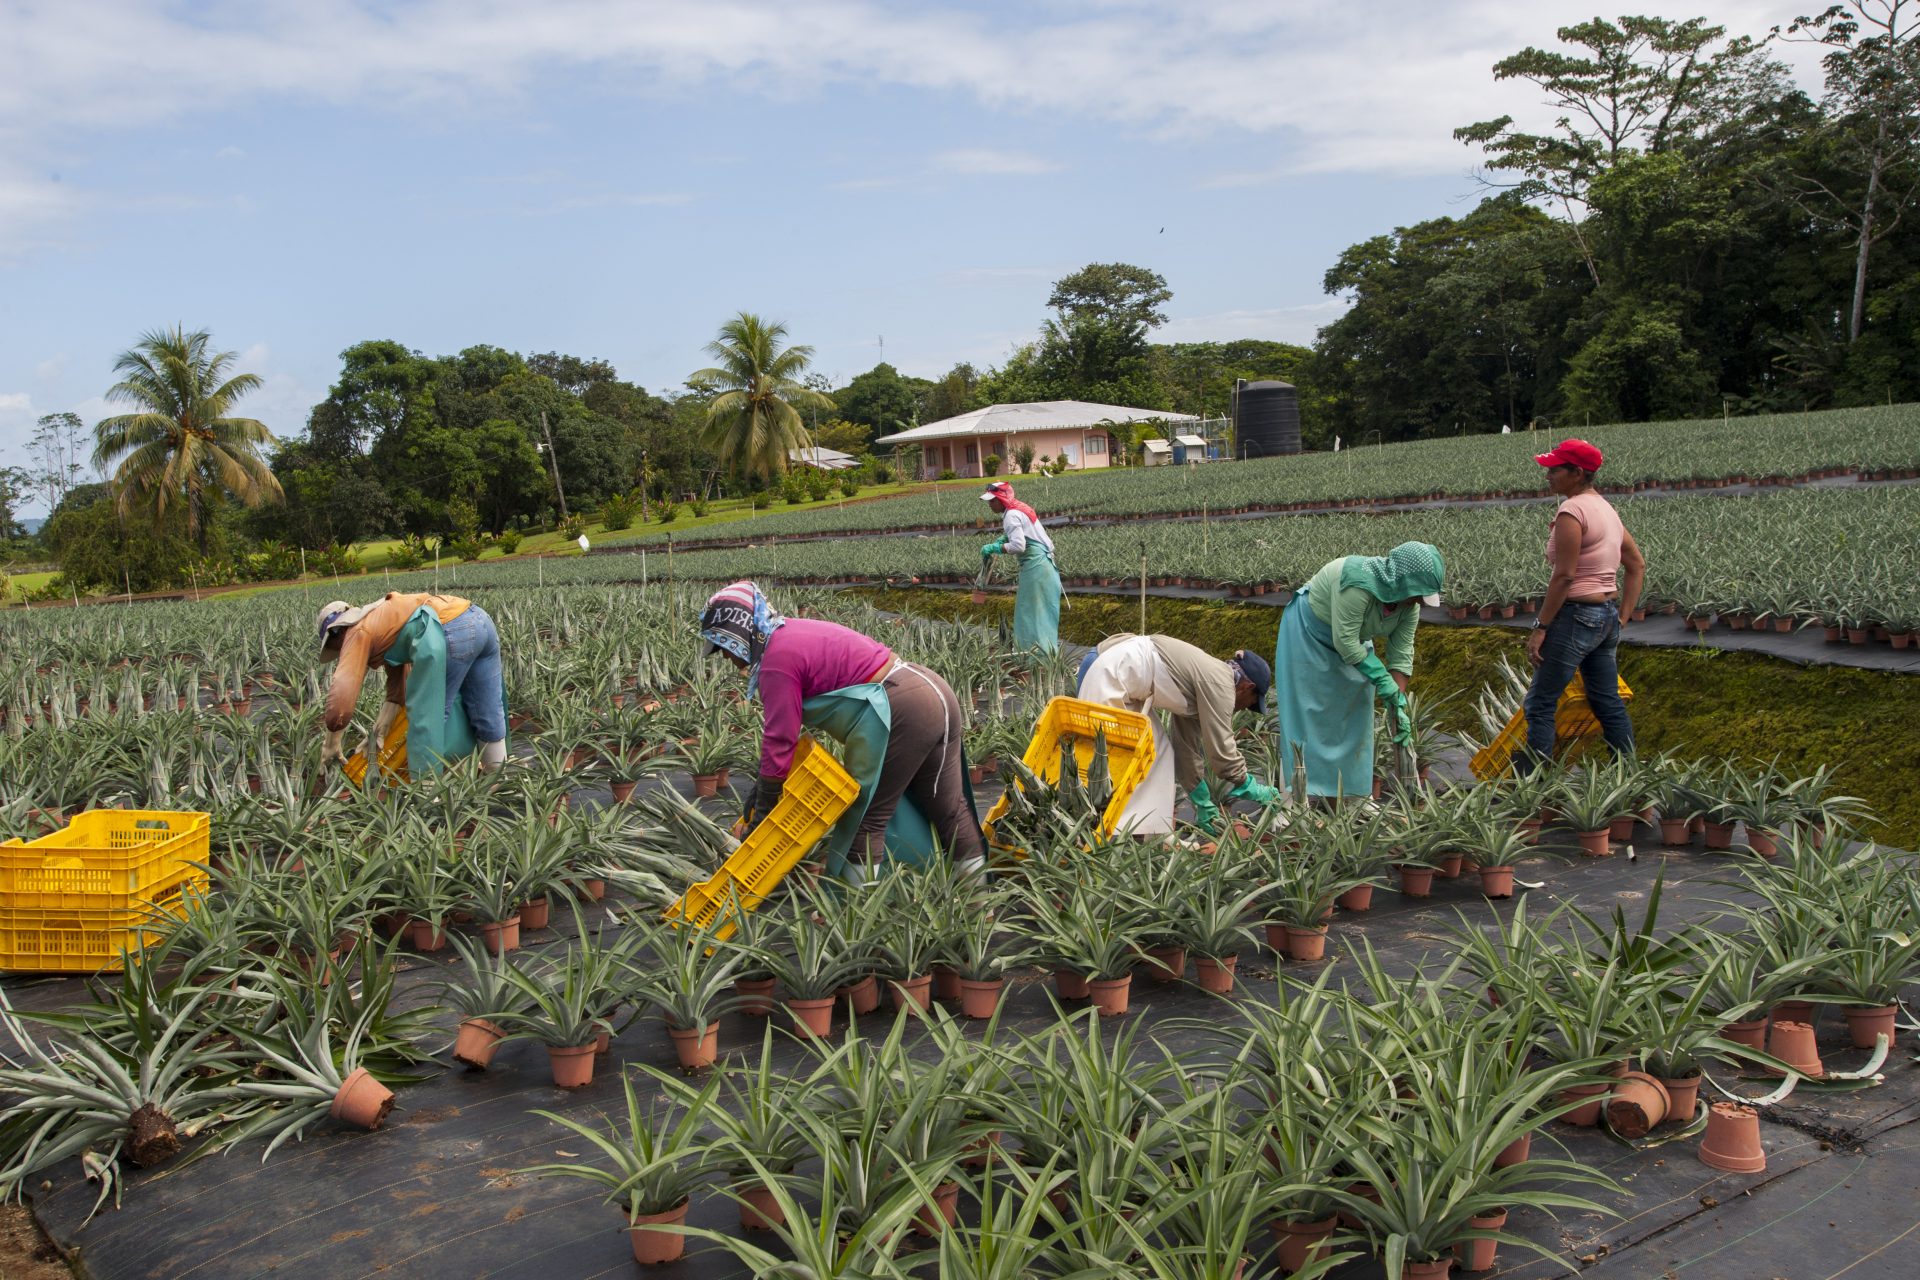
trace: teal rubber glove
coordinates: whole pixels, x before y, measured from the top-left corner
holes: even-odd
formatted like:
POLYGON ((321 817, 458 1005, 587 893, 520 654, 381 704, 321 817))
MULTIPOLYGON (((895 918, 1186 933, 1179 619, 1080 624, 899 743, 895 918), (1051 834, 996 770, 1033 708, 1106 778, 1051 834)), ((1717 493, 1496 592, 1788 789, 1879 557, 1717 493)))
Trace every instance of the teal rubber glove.
POLYGON ((987 543, 982 546, 981 553, 983 557, 990 557, 1005 551, 1006 539, 1003 537, 987 543))
POLYGON ((1247 800, 1263 806, 1273 804, 1281 798, 1281 793, 1277 788, 1264 784, 1250 774, 1245 779, 1228 793, 1226 797, 1229 803, 1239 800, 1247 800))
POLYGON ((1397 683, 1390 672, 1375 654, 1369 653, 1357 665, 1358 669, 1371 683, 1382 700, 1390 702, 1402 696, 1397 683))
POLYGON ((1195 824, 1210 835, 1215 833, 1220 829, 1221 811, 1212 798, 1208 782, 1202 780, 1189 795, 1195 811, 1195 824))
POLYGON ((1396 745, 1407 746, 1411 744, 1412 737, 1410 712, 1405 695, 1396 691, 1394 697, 1387 700, 1390 711, 1390 723, 1393 728, 1392 740, 1396 745))

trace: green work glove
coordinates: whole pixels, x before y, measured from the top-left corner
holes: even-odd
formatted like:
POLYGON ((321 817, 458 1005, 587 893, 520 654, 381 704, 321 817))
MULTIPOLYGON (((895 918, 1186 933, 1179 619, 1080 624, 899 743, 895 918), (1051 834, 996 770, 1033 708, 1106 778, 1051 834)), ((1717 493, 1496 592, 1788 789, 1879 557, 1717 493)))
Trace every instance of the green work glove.
POLYGON ((1357 665, 1358 669, 1371 683, 1380 699, 1390 702, 1402 696, 1397 683, 1390 672, 1375 654, 1369 653, 1357 665))
POLYGON ((1405 695, 1396 691, 1394 697, 1387 700, 1390 711, 1390 722, 1393 728, 1393 741, 1396 745, 1407 746, 1411 744, 1412 737, 1409 707, 1405 695))
POLYGON ((982 545, 981 552, 984 559, 1005 551, 1006 540, 1002 537, 982 545))
POLYGON ((1227 794, 1228 803, 1239 800, 1248 800, 1263 806, 1273 804, 1281 798, 1281 792, 1276 788, 1262 783, 1250 774, 1227 794))
POLYGON ((1214 834, 1220 827, 1221 811, 1212 798, 1208 781, 1202 780, 1189 795, 1194 807, 1196 825, 1209 834, 1214 834))

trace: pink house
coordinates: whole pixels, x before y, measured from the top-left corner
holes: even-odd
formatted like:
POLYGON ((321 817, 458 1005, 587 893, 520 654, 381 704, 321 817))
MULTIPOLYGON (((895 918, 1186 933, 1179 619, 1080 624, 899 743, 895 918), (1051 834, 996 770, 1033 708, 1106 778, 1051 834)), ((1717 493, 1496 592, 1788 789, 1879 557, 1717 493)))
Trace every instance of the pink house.
POLYGON ((996 405, 875 439, 875 451, 918 445, 922 451, 922 478, 935 478, 948 469, 963 477, 983 477, 983 460, 990 455, 1002 459, 1001 474, 1016 472, 1010 451, 1022 444, 1032 445, 1036 462, 1041 456, 1066 459, 1069 470, 1095 469, 1110 466, 1120 442, 1113 428, 1151 420, 1177 424, 1197 421, 1190 415, 1078 401, 1055 401, 996 405))

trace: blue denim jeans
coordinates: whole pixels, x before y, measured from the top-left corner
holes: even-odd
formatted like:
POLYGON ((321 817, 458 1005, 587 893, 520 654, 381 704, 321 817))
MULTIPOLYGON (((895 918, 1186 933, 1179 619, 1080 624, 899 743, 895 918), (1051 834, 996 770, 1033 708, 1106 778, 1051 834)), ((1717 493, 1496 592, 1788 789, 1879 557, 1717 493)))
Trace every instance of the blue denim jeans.
POLYGON ((504 703, 503 670, 497 629, 488 614, 475 604, 444 626, 447 648, 447 687, 449 704, 457 697, 463 707, 475 740, 482 743, 505 740, 507 730, 504 703))
POLYGON ((1556 713, 1559 699, 1577 672, 1582 677, 1589 705, 1609 747, 1617 755, 1634 755, 1633 731, 1626 707, 1618 692, 1617 648, 1620 628, 1617 604, 1566 602, 1546 630, 1540 665, 1536 668, 1524 703, 1529 754, 1534 768, 1553 757, 1556 744, 1556 713))

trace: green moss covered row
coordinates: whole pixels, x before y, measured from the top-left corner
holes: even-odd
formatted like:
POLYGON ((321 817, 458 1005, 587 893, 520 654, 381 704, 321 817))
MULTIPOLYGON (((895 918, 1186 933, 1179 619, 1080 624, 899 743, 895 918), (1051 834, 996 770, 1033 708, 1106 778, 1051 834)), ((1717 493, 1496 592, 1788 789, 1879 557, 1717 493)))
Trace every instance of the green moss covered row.
MULTIPOLYGON (((1885 822, 1877 837, 1910 849, 1920 844, 1920 677, 1831 666, 1802 666, 1767 657, 1712 649, 1645 648, 1622 646, 1621 675, 1636 695, 1631 707, 1638 742, 1645 751, 1677 750, 1688 755, 1745 760, 1777 759, 1781 768, 1797 775, 1823 765, 1835 767, 1837 788, 1869 801, 1885 822)), ((1420 630, 1414 690, 1435 698, 1459 693, 1451 707, 1464 728, 1475 696, 1494 676, 1500 656, 1523 664, 1525 632, 1496 627, 1429 626, 1420 630)), ((1280 612, 1269 606, 1148 598, 1147 629, 1178 636, 1218 654, 1244 647, 1271 654, 1280 612)), ((1012 596, 999 593, 978 607, 962 591, 922 590, 865 590, 859 594, 879 607, 928 617, 985 623, 1011 622, 1012 596)), ((1139 600, 1111 595, 1074 595, 1060 622, 1063 638, 1083 645, 1139 626, 1139 600)))

